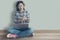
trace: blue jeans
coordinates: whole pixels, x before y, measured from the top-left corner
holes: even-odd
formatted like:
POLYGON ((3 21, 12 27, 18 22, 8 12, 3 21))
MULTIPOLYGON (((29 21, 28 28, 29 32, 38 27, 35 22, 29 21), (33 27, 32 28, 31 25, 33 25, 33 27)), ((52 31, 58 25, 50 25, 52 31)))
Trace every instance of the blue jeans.
POLYGON ((14 27, 9 27, 8 30, 9 33, 14 34, 15 34, 19 37, 23 37, 31 35, 33 32, 30 27, 29 29, 28 27, 28 29, 23 31, 15 29, 14 27))

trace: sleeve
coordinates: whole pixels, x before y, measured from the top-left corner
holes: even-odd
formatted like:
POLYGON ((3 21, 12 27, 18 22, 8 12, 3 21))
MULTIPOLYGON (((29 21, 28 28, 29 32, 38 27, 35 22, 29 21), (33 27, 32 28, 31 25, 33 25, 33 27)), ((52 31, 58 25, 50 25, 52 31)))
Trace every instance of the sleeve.
POLYGON ((14 15, 13 21, 15 24, 18 20, 18 16, 16 12, 14 15))
POLYGON ((29 15, 28 11, 26 11, 26 16, 29 20, 30 18, 30 13, 29 15))
POLYGON ((28 11, 26 11, 26 15, 27 19, 26 22, 29 23, 30 21, 30 13, 29 15, 28 11))

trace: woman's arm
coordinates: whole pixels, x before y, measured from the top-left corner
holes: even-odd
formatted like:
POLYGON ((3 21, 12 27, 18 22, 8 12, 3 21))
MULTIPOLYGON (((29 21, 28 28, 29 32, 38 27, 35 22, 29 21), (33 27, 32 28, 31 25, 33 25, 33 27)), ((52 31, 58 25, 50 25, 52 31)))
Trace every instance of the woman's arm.
POLYGON ((29 22, 30 20, 30 15, 26 10, 26 13, 24 17, 23 16, 23 20, 29 22))

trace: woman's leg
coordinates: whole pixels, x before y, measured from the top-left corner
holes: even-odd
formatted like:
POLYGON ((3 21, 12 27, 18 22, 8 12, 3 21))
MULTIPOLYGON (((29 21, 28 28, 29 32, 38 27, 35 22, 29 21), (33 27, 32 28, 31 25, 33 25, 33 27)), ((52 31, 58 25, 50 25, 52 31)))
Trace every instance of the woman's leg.
POLYGON ((18 35, 20 32, 20 30, 17 30, 13 27, 9 27, 7 31, 10 33, 7 34, 7 38, 14 38, 18 37, 18 35))
POLYGON ((17 30, 13 27, 9 27, 7 31, 12 34, 19 34, 20 32, 20 30, 17 30))
POLYGON ((28 28, 28 29, 23 31, 19 30, 17 30, 13 27, 9 27, 8 30, 9 33, 12 34, 16 34, 18 38, 19 37, 23 37, 32 35, 33 31, 33 30, 30 29, 32 28, 28 28))
POLYGON ((21 37, 23 37, 33 35, 32 32, 33 34, 33 30, 31 30, 30 28, 24 31, 21 31, 18 36, 21 37))

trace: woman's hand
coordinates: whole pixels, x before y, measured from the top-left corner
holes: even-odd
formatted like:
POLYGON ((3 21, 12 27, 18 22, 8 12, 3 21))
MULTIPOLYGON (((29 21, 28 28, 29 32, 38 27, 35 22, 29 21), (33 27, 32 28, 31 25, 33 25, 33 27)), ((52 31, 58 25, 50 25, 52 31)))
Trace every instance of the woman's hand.
POLYGON ((23 17, 23 21, 29 19, 27 17, 23 17))
POLYGON ((24 21, 28 23, 29 23, 29 21, 30 19, 26 17, 24 17, 23 20, 24 21))

